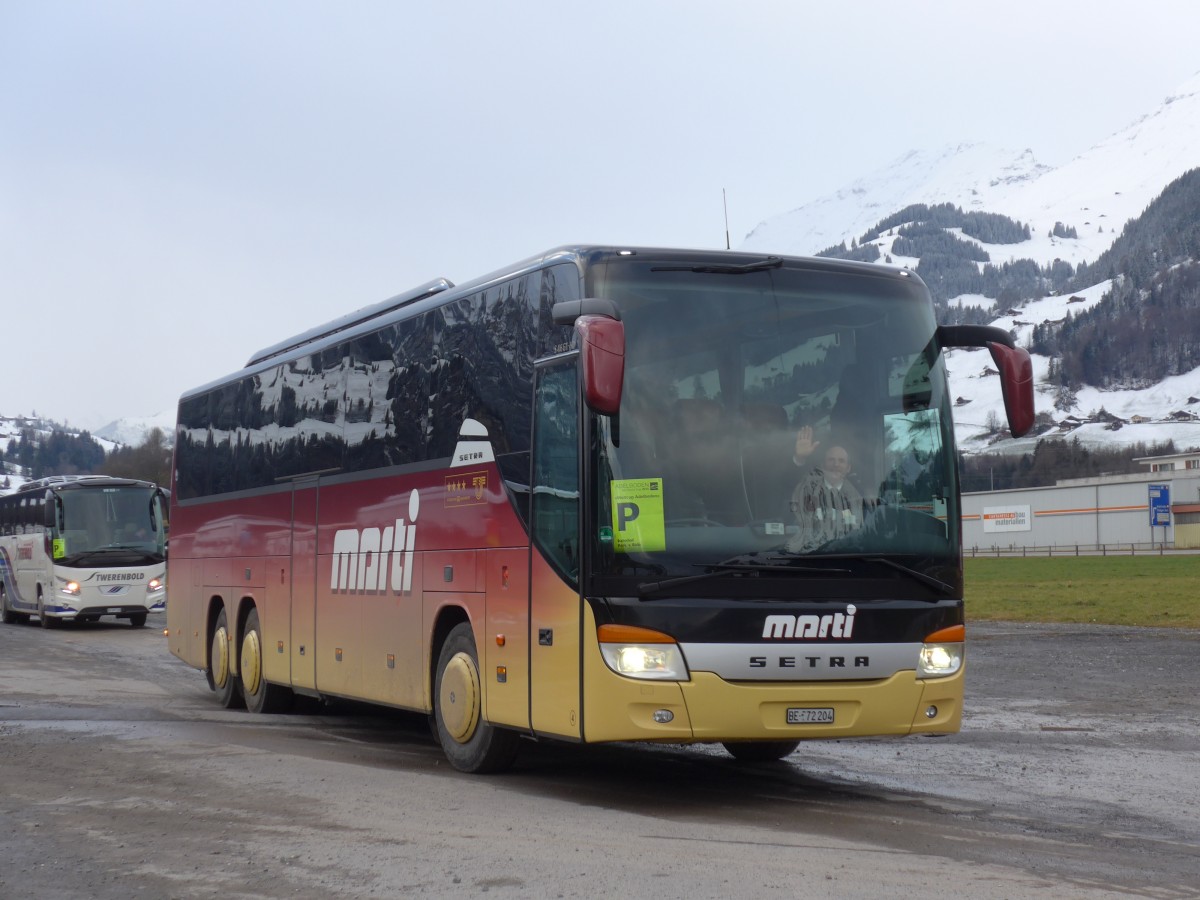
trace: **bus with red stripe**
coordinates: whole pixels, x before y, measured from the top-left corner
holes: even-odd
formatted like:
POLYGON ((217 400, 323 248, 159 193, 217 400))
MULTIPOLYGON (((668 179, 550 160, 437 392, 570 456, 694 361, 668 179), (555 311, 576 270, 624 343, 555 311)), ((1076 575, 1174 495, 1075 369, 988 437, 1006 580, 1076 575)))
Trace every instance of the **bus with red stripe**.
POLYGON ((1000 374, 1013 433, 1033 426, 1032 368, 1006 331, 982 326, 937 326, 926 286, 909 270, 823 259, 695 250, 564 246, 460 286, 441 278, 261 350, 241 370, 185 393, 179 402, 172 493, 167 630, 170 652, 204 673, 222 705, 285 711, 295 695, 348 698, 428 713, 449 762, 465 772, 497 771, 511 764, 522 740, 716 742, 740 759, 778 759, 806 739, 953 732, 960 727, 965 669, 959 489, 943 348, 986 346, 1000 374), (825 520, 797 486, 820 476, 820 455, 837 446, 854 499, 825 520))
POLYGON ((21 484, 17 491, 0 498, 0 609, 5 624, 21 624, 36 616, 44 629, 75 622, 93 622, 105 617, 128 620, 133 627, 144 627, 150 614, 164 612, 166 600, 167 501, 163 491, 151 482, 106 476, 71 476, 48 476, 21 484))

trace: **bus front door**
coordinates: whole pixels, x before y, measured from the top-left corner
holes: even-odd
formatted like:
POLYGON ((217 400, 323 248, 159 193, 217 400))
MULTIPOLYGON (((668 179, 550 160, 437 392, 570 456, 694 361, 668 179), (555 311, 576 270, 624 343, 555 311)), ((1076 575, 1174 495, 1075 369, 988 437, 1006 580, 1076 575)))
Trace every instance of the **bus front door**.
POLYGON ((567 738, 578 738, 582 735, 581 666, 582 601, 579 593, 580 535, 579 394, 576 355, 540 366, 536 374, 531 491, 531 529, 533 545, 530 573, 530 719, 533 732, 567 738))

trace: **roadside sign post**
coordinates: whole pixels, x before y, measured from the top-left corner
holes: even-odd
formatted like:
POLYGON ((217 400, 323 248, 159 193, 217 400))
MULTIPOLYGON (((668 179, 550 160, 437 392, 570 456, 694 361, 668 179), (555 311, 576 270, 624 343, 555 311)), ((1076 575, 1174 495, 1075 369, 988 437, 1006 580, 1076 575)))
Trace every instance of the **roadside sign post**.
POLYGON ((1167 528, 1171 525, 1170 496, 1170 484, 1150 484, 1148 488, 1149 523, 1151 528, 1151 543, 1154 543, 1154 527, 1164 527, 1163 542, 1165 546, 1167 539, 1167 528))

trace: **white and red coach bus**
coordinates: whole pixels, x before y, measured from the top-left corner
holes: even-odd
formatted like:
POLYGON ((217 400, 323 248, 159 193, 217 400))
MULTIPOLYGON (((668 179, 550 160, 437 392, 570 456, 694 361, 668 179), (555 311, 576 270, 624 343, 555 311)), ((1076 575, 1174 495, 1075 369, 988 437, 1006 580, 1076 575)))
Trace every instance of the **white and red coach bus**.
POLYGON ((494 771, 510 765, 522 737, 575 741, 721 742, 738 759, 771 759, 790 753, 801 739, 956 731, 962 718, 964 637, 959 492, 943 347, 987 346, 999 372, 1014 434, 1033 425, 1030 357, 1001 329, 936 326, 927 289, 912 272, 883 266, 724 252, 574 247, 558 249, 464 285, 438 280, 261 351, 241 371, 184 394, 179 405, 171 520, 169 643, 172 653, 204 672, 223 705, 285 710, 293 694, 350 698, 430 713, 448 759, 464 771, 494 771), (795 491, 810 462, 797 453, 842 446, 861 505, 828 540, 807 533, 795 491))
POLYGON ((166 603, 166 499, 163 491, 151 482, 104 476, 50 476, 23 484, 16 492, 0 498, 0 608, 5 624, 19 624, 36 615, 45 629, 61 623, 95 621, 104 616, 128 620, 133 627, 145 626, 149 613, 161 613, 166 603))

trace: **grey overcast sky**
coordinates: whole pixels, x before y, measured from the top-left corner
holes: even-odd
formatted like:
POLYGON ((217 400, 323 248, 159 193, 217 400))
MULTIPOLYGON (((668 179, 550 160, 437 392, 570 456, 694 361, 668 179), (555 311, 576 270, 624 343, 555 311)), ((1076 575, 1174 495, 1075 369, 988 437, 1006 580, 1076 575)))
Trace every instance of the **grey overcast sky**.
POLYGON ((724 247, 723 188, 734 247, 754 225, 878 169, 910 150, 974 140, 1033 151, 1044 164, 1060 165, 1151 110, 1200 68, 1200 4, 1187 0, 1006 0, 814 3, 791 0, 612 0, 601 3, 441 0, 437 3, 190 0, 0 0, 0 416, 37 413, 93 429, 119 417, 168 413, 181 392, 238 369, 254 350, 435 277, 462 282, 559 244, 579 242, 724 247))

